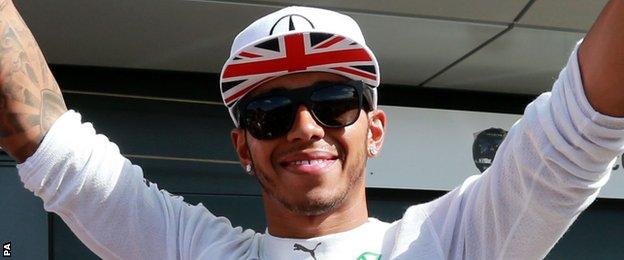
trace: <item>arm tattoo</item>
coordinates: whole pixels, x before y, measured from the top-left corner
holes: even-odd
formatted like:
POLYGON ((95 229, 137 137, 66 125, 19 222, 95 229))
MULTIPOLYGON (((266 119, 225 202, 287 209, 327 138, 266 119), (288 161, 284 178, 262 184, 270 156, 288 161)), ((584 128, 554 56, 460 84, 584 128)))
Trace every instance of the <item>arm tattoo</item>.
POLYGON ((47 132, 51 127, 57 118, 67 110, 62 97, 55 92, 51 90, 47 89, 43 89, 41 92, 42 99, 40 108, 41 107, 39 115, 41 132, 47 132))
POLYGON ((23 161, 34 152, 45 135, 57 118, 67 110, 58 86, 50 71, 44 58, 34 38, 10 1, 0 0, 0 145, 19 162, 23 161))

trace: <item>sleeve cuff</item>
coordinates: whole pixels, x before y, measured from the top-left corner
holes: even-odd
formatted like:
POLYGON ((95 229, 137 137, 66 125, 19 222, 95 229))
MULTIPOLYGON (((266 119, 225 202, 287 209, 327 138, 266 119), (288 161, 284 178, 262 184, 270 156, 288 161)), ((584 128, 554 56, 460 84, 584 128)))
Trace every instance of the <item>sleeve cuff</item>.
POLYGON ((40 186, 41 183, 31 183, 39 179, 42 183, 45 174, 46 174, 43 169, 50 167, 45 165, 52 162, 58 161, 58 157, 64 157, 62 151, 58 151, 59 145, 63 143, 65 139, 72 135, 72 129, 77 129, 81 124, 81 115, 73 110, 69 110, 59 117, 52 126, 42 141, 36 152, 25 161, 17 166, 21 180, 29 190, 34 191, 35 186, 40 186))

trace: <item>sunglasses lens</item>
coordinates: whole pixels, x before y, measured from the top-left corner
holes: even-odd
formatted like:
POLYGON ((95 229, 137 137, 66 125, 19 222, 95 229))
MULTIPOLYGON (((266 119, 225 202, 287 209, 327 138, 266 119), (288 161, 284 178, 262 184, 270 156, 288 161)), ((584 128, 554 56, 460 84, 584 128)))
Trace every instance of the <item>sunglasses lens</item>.
POLYGON ((297 108, 302 105, 306 106, 318 123, 324 127, 337 128, 344 127, 352 124, 358 119, 362 105, 362 96, 357 87, 346 83, 334 83, 330 85, 324 84, 306 89, 291 90, 284 93, 259 97, 250 101, 243 108, 241 120, 242 127, 246 129, 257 139, 262 139, 266 140, 275 138, 286 135, 290 131, 296 116, 297 108))
POLYGON ((314 106, 312 110, 315 116, 320 122, 328 127, 343 127, 353 123, 357 120, 361 108, 360 105, 360 99, 356 90, 353 86, 345 85, 333 85, 315 90, 310 98, 314 106))
POLYGON ((286 97, 274 96, 255 100, 247 104, 244 114, 243 123, 252 136, 258 139, 271 139, 286 134, 290 129, 295 114, 294 107, 291 100, 286 97))

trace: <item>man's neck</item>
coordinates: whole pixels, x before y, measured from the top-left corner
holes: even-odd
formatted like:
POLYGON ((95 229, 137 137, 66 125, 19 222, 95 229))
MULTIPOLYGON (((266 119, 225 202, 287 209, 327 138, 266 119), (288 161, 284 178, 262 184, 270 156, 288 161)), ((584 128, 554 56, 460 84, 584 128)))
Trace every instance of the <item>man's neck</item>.
POLYGON ((327 213, 312 216, 308 216, 292 212, 265 195, 263 197, 267 218, 268 230, 270 234, 277 237, 290 238, 309 238, 322 236, 351 230, 369 221, 364 187, 362 187, 350 192, 341 205, 335 209, 327 213))

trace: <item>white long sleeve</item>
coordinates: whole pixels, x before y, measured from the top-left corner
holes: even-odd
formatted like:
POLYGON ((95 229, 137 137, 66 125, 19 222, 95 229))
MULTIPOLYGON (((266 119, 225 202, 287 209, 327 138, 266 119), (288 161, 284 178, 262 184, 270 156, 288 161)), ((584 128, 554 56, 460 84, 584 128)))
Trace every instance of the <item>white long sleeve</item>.
MULTIPOLYGON (((592 108, 585 96, 577 59, 576 50, 571 55, 567 66, 560 74, 551 93, 542 94, 526 108, 523 118, 514 124, 498 151, 491 167, 481 175, 468 178, 461 186, 439 199, 427 204, 413 207, 407 211, 402 221, 403 233, 415 232, 412 222, 420 223, 424 217, 440 246, 441 258, 452 259, 540 259, 544 257, 582 211, 586 209, 596 198, 600 189, 609 179, 612 163, 617 155, 622 153, 624 145, 624 119, 601 115, 592 108)), ((409 247, 414 241, 399 239, 397 247, 409 247)), ((403 250, 397 250, 393 255, 398 255, 403 250)))
POLYGON ((183 202, 181 197, 176 197, 158 189, 156 185, 145 182, 141 168, 132 164, 120 154, 117 146, 101 135, 96 135, 91 124, 81 124, 80 115, 72 111, 68 111, 56 122, 35 154, 24 163, 18 166, 20 176, 26 188, 32 191, 43 200, 45 209, 58 214, 85 245, 103 259, 196 259, 207 250, 214 259, 236 259, 245 258, 249 254, 254 254, 257 241, 255 231, 232 228, 228 219, 215 217, 202 205, 193 206, 183 202))

